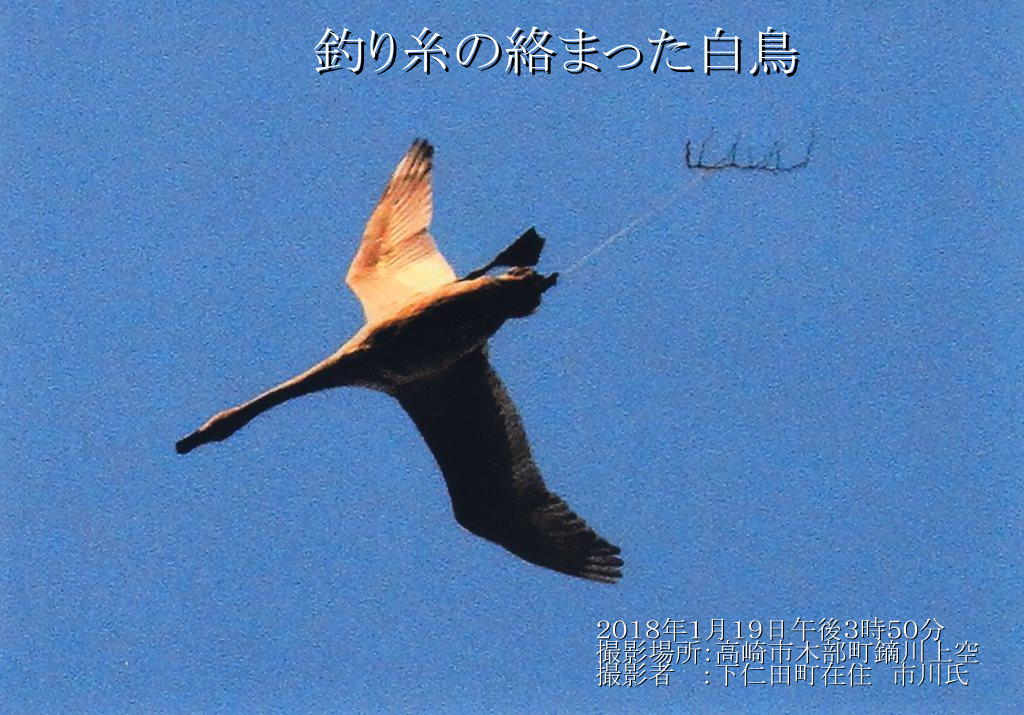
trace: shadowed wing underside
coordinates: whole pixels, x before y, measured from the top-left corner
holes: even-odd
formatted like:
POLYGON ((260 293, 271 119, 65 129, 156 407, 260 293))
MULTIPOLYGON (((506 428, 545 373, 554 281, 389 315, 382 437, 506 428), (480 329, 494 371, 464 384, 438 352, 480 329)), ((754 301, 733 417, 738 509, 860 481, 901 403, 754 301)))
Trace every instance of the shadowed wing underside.
POLYGON ((396 396, 424 437, 445 476, 456 520, 471 532, 497 543, 527 561, 574 576, 611 583, 621 577, 620 549, 597 535, 556 495, 548 491, 534 462, 519 415, 482 349, 471 353, 442 374, 403 387, 396 396))
POLYGON ((346 276, 346 282, 360 300, 368 323, 373 323, 387 317, 415 296, 454 281, 457 276, 439 251, 428 231, 432 216, 431 176, 433 149, 428 142, 417 140, 396 168, 365 228, 361 244, 346 276))

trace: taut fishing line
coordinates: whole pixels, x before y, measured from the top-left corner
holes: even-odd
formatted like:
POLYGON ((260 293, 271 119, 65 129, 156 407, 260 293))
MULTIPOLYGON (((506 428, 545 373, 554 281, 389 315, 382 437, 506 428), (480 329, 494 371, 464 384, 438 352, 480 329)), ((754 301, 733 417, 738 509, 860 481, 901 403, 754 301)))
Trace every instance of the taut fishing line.
POLYGON ((561 275, 570 275, 581 266, 664 211, 674 200, 717 171, 729 169, 775 173, 786 173, 800 170, 807 167, 811 159, 816 139, 816 132, 812 127, 805 155, 798 161, 788 164, 782 164, 780 142, 775 142, 770 152, 760 161, 737 161, 738 141, 733 144, 727 158, 708 164, 704 159, 704 148, 711 138, 710 134, 699 146, 699 153, 695 159, 692 154, 691 141, 686 141, 685 158, 686 167, 699 172, 695 177, 653 204, 650 208, 633 216, 621 228, 604 238, 591 250, 573 262, 562 271, 561 275))
POLYGON ((702 172, 676 190, 671 192, 656 202, 648 209, 632 217, 620 228, 604 238, 591 250, 575 260, 563 270, 559 272, 560 277, 570 275, 587 262, 618 241, 626 237, 668 208, 677 198, 690 190, 713 172, 702 172))

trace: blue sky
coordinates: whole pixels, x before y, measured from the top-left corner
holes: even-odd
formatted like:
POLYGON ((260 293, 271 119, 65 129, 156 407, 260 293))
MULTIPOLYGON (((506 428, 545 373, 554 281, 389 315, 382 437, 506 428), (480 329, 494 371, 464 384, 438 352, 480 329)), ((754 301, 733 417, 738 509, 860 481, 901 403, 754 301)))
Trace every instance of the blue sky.
POLYGON ((487 10, 477 4, 306 5, 283 12, 270 5, 4 9, 2 275, 4 489, 0 491, 0 691, 10 711, 437 710, 869 711, 1010 709, 1019 699, 1021 384, 1021 15, 982 3, 938 10, 905 3, 821 12, 801 4, 638 4, 608 12, 562 2, 487 10), (547 483, 624 552, 625 576, 616 588, 587 583, 524 564, 455 525, 439 472, 409 419, 389 397, 353 388, 299 399, 264 415, 230 440, 180 458, 172 443, 214 413, 292 375, 332 351, 361 325, 361 309, 340 282, 382 185, 414 137, 436 144, 434 236, 457 271, 473 269, 531 224, 550 240, 541 267, 561 270, 652 206, 667 208, 561 281, 535 316, 508 324, 492 341, 493 360, 519 407, 547 483), (872 618, 942 622, 945 645, 967 640, 982 646, 968 686, 898 688, 879 664, 871 688, 723 686, 721 670, 679 666, 669 687, 597 688, 598 620, 872 618), (600 38, 599 48, 647 41, 662 26, 692 46, 680 59, 699 68, 701 41, 719 26, 744 38, 744 70, 752 64, 758 30, 788 30, 801 61, 794 77, 611 70, 572 75, 520 76, 450 65, 451 72, 316 73, 313 47, 327 27, 394 33, 404 50, 426 24, 450 50, 468 33, 504 36, 533 24, 567 37, 579 26, 600 38), (714 131, 715 141, 763 149, 779 138, 798 156, 812 129, 818 137, 810 167, 787 175, 721 173, 690 186, 681 147, 714 131))

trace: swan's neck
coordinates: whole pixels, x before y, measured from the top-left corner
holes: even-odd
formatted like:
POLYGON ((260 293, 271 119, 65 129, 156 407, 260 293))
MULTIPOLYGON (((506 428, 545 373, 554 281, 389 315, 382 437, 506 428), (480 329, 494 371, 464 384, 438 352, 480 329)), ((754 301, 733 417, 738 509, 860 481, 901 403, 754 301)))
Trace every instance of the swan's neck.
POLYGON ((236 408, 247 416, 246 421, 288 400, 318 391, 351 383, 352 377, 347 369, 346 357, 340 351, 292 378, 264 392, 236 408))
POLYGON ((179 441, 176 446, 178 453, 186 453, 204 443, 226 439, 262 413, 290 399, 329 388, 353 383, 357 373, 356 358, 343 349, 298 375, 270 389, 245 403, 217 414, 196 431, 179 441))

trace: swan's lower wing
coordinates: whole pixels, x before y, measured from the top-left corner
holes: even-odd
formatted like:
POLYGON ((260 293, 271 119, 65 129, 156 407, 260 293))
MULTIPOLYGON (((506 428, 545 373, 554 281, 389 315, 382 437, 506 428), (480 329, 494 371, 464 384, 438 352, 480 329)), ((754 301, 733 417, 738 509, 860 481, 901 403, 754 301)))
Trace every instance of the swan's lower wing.
POLYGON ((444 474, 457 521, 472 532, 498 544, 527 561, 574 576, 611 583, 621 577, 620 549, 594 533, 558 496, 548 491, 533 459, 520 418, 503 385, 491 367, 484 350, 475 351, 438 376, 402 388, 396 396, 422 434, 444 474))

